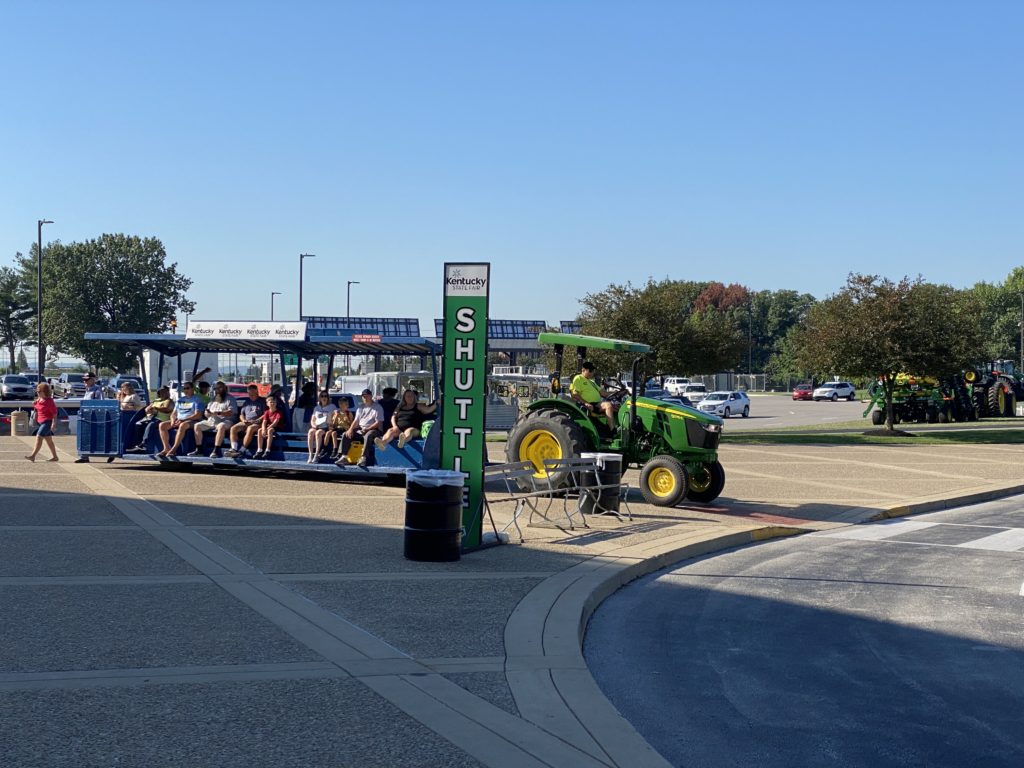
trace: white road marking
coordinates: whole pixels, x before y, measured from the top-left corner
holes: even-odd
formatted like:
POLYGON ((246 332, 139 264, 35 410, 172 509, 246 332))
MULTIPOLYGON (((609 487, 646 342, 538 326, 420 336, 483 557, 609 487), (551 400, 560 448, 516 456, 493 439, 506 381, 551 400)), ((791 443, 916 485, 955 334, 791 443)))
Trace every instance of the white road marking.
POLYGON ((1013 528, 981 538, 959 544, 959 547, 1000 551, 1015 551, 1024 548, 1024 529, 1013 528))
POLYGON ((940 524, 919 521, 899 520, 866 525, 858 525, 840 529, 832 532, 815 534, 817 536, 864 540, 881 540, 902 534, 933 527, 940 524))

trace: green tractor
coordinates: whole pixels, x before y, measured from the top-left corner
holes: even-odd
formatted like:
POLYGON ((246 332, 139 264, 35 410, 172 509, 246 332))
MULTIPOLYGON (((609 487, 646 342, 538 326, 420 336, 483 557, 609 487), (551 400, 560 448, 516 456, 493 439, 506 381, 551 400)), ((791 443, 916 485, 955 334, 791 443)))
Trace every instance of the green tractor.
POLYGON ((639 390, 645 380, 641 364, 651 347, 640 343, 572 334, 545 332, 538 335, 538 342, 554 346, 556 369, 551 378, 551 396, 531 402, 510 431, 506 449, 507 461, 531 461, 542 475, 544 459, 576 458, 585 452, 610 452, 622 455, 623 468, 636 467, 641 469, 640 488, 645 500, 657 506, 673 506, 685 499, 710 504, 724 489, 725 474, 716 454, 723 422, 718 416, 704 414, 685 406, 642 396, 639 390), (632 367, 631 388, 616 379, 605 379, 603 388, 616 390, 611 399, 619 401, 616 432, 610 433, 603 413, 590 414, 561 392, 562 360, 565 346, 576 346, 578 362, 583 363, 587 348, 636 354, 632 367))
POLYGON ((978 414, 984 417, 1011 417, 1016 415, 1016 403, 1024 398, 1024 380, 1015 372, 1013 360, 996 360, 978 369, 969 370, 964 373, 964 379, 969 385, 978 414))

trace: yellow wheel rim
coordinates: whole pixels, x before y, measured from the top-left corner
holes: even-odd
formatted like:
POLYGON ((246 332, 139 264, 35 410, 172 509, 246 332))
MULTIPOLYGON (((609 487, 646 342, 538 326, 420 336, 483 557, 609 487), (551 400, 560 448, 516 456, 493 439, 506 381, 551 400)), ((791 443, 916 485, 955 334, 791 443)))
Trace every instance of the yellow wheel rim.
POLYGON ((653 494, 659 497, 667 497, 675 491, 676 487, 676 477, 670 470, 662 467, 657 467, 648 475, 648 487, 653 494))
POLYGON ((1004 414, 1006 409, 1006 392, 1005 387, 999 386, 997 390, 997 402, 1000 416, 1004 414))
POLYGON ((707 467, 702 466, 701 469, 690 477, 689 488, 696 492, 702 492, 707 491, 711 484, 712 480, 712 476, 707 467))
POLYGON ((966 373, 964 378, 967 382, 972 383, 976 381, 977 377, 976 373, 972 371, 966 373))
POLYGON ((555 435, 546 430, 538 429, 527 434, 520 445, 519 454, 520 461, 530 461, 537 468, 537 477, 543 477, 545 473, 543 463, 544 459, 559 459, 563 458, 561 447, 555 435))

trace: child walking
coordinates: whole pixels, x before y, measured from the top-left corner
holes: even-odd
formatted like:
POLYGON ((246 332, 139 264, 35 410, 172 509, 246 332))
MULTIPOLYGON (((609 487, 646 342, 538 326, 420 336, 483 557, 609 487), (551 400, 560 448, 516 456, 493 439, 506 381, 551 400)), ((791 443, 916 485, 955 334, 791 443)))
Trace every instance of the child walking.
POLYGON ((35 445, 32 453, 24 458, 34 462, 36 456, 40 451, 44 440, 52 456, 48 461, 57 463, 58 459, 52 436, 54 423, 57 416, 57 408, 52 395, 50 385, 45 382, 41 382, 36 386, 37 397, 32 404, 36 414, 37 427, 35 445))

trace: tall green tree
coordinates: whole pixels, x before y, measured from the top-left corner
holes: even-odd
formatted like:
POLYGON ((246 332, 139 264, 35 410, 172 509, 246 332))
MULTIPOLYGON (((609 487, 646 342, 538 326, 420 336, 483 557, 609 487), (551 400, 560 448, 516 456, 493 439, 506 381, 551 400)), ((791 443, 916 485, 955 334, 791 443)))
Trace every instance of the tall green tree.
MULTIPOLYGON (((750 297, 744 287, 719 284, 669 280, 657 281, 650 280, 641 289, 630 285, 611 285, 603 291, 584 296, 581 300, 582 310, 578 317, 586 334, 617 338, 649 344, 654 349, 654 359, 646 363, 648 372, 679 373, 711 373, 736 366, 745 355, 747 349, 745 327, 736 322, 739 310, 750 297)), ((629 370, 630 356, 594 353, 594 358, 604 370, 629 370)))
MULTIPOLYGON (((191 313, 195 305, 185 297, 192 281, 179 272, 176 263, 167 264, 167 254, 160 239, 117 234, 103 234, 98 238, 78 243, 63 244, 56 241, 45 246, 43 262, 43 314, 44 340, 62 352, 84 358, 94 364, 120 372, 128 371, 138 360, 137 352, 124 345, 84 340, 85 332, 151 333, 161 331, 178 312, 191 313)), ((33 286, 31 299, 35 301, 35 277, 37 249, 34 245, 29 257, 19 259, 22 277, 33 286)))
POLYGON ((1023 312, 1021 296, 1024 292, 1024 267, 1015 267, 1001 284, 979 283, 969 289, 981 306, 978 321, 984 335, 984 342, 975 361, 979 364, 999 359, 1019 360, 1021 355, 1020 331, 1023 312))
POLYGON ((34 296, 29 295, 18 273, 10 267, 1 267, 0 272, 0 345, 8 351, 7 358, 10 362, 10 372, 14 371, 15 349, 17 344, 27 339, 30 333, 30 321, 35 315, 34 296))
POLYGON ((939 377, 953 374, 970 365, 976 356, 983 337, 977 319, 979 305, 973 293, 905 277, 898 282, 876 276, 851 274, 843 290, 810 308, 805 324, 793 334, 795 357, 799 365, 807 370, 877 379, 884 388, 887 429, 893 430, 892 398, 897 375, 902 372, 939 377))

